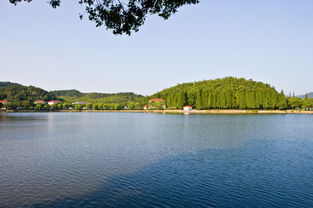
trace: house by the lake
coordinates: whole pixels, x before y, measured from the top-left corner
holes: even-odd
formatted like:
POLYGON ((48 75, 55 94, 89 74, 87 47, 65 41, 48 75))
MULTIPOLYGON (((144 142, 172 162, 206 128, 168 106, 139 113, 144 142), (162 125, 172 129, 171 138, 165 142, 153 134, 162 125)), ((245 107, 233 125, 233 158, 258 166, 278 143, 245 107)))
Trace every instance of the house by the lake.
POLYGON ((154 99, 150 99, 149 102, 148 108, 151 109, 164 109, 166 108, 165 101, 164 99, 156 98, 152 98, 154 99))
POLYGON ((185 105, 183 108, 184 111, 191 111, 192 110, 192 106, 190 105, 185 105))
POLYGON ((50 105, 52 105, 61 103, 61 101, 57 100, 52 100, 47 103, 50 105))
POLYGON ((0 100, 0 103, 5 104, 11 103, 7 100, 0 100))

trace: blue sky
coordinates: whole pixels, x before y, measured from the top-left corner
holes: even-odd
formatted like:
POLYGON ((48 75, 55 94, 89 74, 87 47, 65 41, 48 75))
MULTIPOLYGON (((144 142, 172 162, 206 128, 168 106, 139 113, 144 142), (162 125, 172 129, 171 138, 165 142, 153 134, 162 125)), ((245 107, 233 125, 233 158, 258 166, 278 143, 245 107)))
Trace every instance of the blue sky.
POLYGON ((96 28, 93 23, 86 20, 80 21, 77 15, 85 9, 75 1, 63 1, 61 7, 53 9, 44 1, 38 0, 31 3, 21 3, 17 6, 10 5, 9 0, 0 0, 0 80, 16 82, 28 85, 38 86, 47 90, 62 89, 77 89, 84 92, 109 92, 132 91, 136 93, 147 95, 179 83, 218 78, 229 76, 241 77, 269 83, 279 90, 283 89, 286 93, 293 92, 297 94, 313 91, 313 0, 307 0, 201 0, 199 5, 180 8, 178 12, 167 21, 155 16, 150 16, 139 32, 129 36, 116 36, 103 28, 96 28))

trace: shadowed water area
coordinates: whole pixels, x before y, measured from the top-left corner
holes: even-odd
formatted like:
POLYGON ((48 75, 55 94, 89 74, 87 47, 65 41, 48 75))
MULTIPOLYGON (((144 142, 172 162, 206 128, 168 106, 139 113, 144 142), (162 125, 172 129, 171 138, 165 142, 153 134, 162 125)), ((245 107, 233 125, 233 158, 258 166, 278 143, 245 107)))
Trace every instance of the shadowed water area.
POLYGON ((313 115, 179 115, 144 113, 11 113, 0 115, 0 207, 46 208, 91 207, 263 207, 313 207, 313 115))

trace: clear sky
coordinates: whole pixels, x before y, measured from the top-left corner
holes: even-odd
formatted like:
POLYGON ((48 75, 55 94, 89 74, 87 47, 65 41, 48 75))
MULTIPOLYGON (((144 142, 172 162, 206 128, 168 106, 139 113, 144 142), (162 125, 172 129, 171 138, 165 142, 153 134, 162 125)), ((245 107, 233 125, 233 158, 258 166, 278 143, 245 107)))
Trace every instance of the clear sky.
POLYGON ((83 11, 77 0, 63 1, 61 7, 53 9, 44 0, 35 0, 31 3, 21 3, 17 6, 10 5, 9 0, 0 0, 0 80, 16 82, 27 85, 34 85, 48 90, 61 89, 77 89, 83 92, 109 92, 132 91, 136 93, 147 95, 179 83, 234 76, 266 82, 274 86, 278 90, 284 89, 285 93, 294 92, 299 95, 313 90, 313 0, 201 0, 199 5, 182 7, 176 14, 166 21, 158 17, 150 16, 144 26, 136 33, 131 36, 116 36, 103 28, 96 28, 93 23, 87 20, 79 21, 78 14, 83 11))

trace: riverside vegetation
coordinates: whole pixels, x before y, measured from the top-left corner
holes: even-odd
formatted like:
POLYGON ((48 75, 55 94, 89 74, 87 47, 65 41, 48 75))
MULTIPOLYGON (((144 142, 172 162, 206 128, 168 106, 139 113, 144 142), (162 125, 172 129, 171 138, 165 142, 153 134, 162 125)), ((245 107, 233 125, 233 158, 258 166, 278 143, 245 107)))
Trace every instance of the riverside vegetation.
POLYGON ((283 91, 279 92, 273 87, 268 84, 240 78, 226 77, 226 78, 179 84, 173 87, 168 88, 149 96, 138 95, 132 92, 120 93, 83 93, 77 90, 62 90, 49 92, 37 87, 29 86, 24 86, 16 83, 6 82, 0 82, 0 100, 8 100, 9 102, 4 104, 0 102, 0 108, 11 110, 28 110, 49 111, 75 109, 76 110, 88 109, 93 110, 141 110, 147 105, 156 109, 162 109, 164 105, 169 110, 182 109, 184 105, 190 105, 198 110, 215 109, 256 110, 283 110, 294 109, 313 110, 313 98, 307 95, 302 97, 286 96, 283 91), (35 103, 33 102, 37 100, 47 100, 59 99, 61 103, 54 105, 35 103), (152 98, 160 98, 165 100, 158 102, 148 102, 152 98), (83 100, 86 104, 73 104, 83 100))

